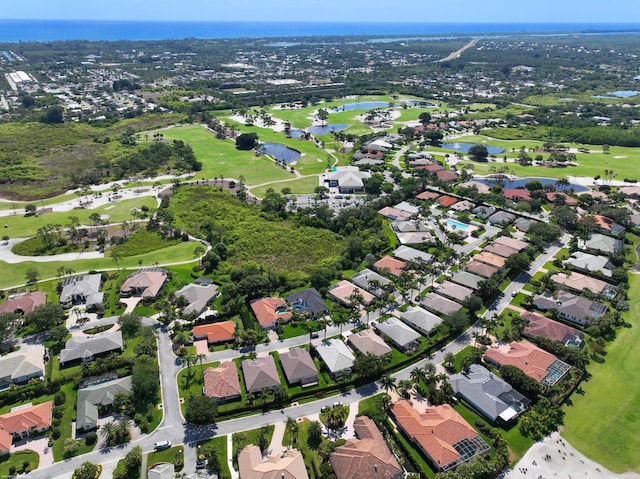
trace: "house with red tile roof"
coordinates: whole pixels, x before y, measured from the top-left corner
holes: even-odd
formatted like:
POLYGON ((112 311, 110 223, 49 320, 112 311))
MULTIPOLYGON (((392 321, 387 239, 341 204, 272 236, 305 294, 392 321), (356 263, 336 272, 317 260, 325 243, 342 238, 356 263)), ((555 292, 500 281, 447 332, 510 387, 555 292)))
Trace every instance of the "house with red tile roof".
POLYGON ((507 199, 516 202, 520 200, 531 200, 530 192, 524 189, 515 188, 513 189, 503 189, 502 195, 507 199))
POLYGON ((46 431, 51 427, 52 421, 52 416, 53 402, 49 401, 33 406, 16 408, 10 412, 0 415, 0 452, 5 452, 9 451, 14 440, 17 441, 29 436, 30 433, 37 433, 46 431))
POLYGON ((232 401, 241 397, 241 389, 236 364, 232 361, 226 361, 214 368, 210 367, 205 370, 204 375, 204 383, 203 394, 219 402, 232 401))
POLYGON ((121 286, 120 293, 122 297, 131 297, 154 298, 158 293, 167 279, 167 274, 164 269, 156 268, 143 268, 130 275, 121 286))
POLYGON ((532 339, 538 336, 544 337, 561 343, 566 346, 579 346, 583 341, 583 334, 576 329, 567 325, 553 320, 537 313, 526 311, 519 316, 527 323, 522 332, 522 335, 532 339))
POLYGON ((385 256, 372 265, 379 272, 384 274, 386 270, 390 274, 394 276, 399 277, 403 271, 406 267, 406 263, 390 256, 385 256))
POLYGON ((617 223, 613 220, 605 216, 599 215, 586 215, 585 218, 589 217, 595 220, 596 227, 605 232, 616 235, 619 235, 625 232, 625 227, 617 223))
POLYGON ((499 268, 477 261, 472 260, 467 262, 465 266, 465 271, 469 272, 476 275, 481 276, 484 278, 489 278, 499 270, 499 268))
POLYGON ((46 303, 46 293, 42 291, 33 291, 31 292, 27 292, 11 295, 5 302, 0 305, 0 313, 19 313, 26 314, 32 312, 37 307, 46 303))
POLYGON ((393 405, 391 411, 399 428, 417 447, 439 472, 444 472, 452 470, 462 464, 470 461, 477 456, 487 456, 490 451, 489 446, 452 406, 447 404, 439 406, 428 407, 423 414, 413 408, 406 400, 400 400, 393 405))
POLYGON ((291 320, 292 314, 288 309, 287 303, 284 299, 275 297, 263 298, 254 300, 250 302, 250 306, 256 318, 263 329, 275 329, 278 323, 286 323, 291 320))
POLYGON ((455 181, 459 178, 457 174, 448 170, 444 170, 436 172, 437 179, 444 182, 450 182, 455 181))
POLYGON ((546 197, 549 204, 553 206, 558 203, 563 204, 570 207, 578 206, 578 200, 570 196, 563 192, 547 192, 546 197))
POLYGON ((569 370, 570 366, 560 360, 554 355, 542 349, 527 341, 513 342, 509 344, 498 347, 491 347, 487 349, 483 357, 485 361, 499 366, 508 365, 512 365, 517 367, 530 377, 544 384, 552 385, 558 382, 569 370))
POLYGON ((480 253, 473 256, 473 260, 481 262, 495 267, 500 268, 504 267, 506 262, 506 258, 499 256, 495 254, 484 251, 480 253))
POLYGON ((351 296, 357 291, 362 297, 362 301, 364 305, 370 304, 375 300, 375 296, 361 288, 348 281, 344 280, 330 287, 329 294, 332 298, 344 305, 349 306, 351 305, 351 296))
POLYGON ((446 195, 443 195, 437 200, 440 206, 446 208, 447 208, 458 202, 458 199, 454 197, 446 195))
POLYGON ((330 457, 330 461, 336 475, 337 479, 400 479, 404 478, 404 472, 393 453, 388 448, 382 435, 373 420, 365 416, 358 416, 355 420, 353 426, 357 439, 351 439, 343 445, 336 448, 330 457))
POLYGON ((289 449, 282 454, 272 454, 264 458, 259 447, 254 445, 248 445, 241 450, 237 458, 239 472, 242 479, 309 479, 302 454, 297 449, 289 449))
POLYGON ((436 199, 441 196, 440 195, 439 193, 429 191, 425 191, 416 196, 416 198, 420 200, 427 201, 436 199))
POLYGON ((373 329, 366 329, 361 331, 353 333, 348 336, 347 343, 353 350, 356 350, 362 354, 371 354, 378 357, 383 356, 392 352, 392 348, 378 335, 377 335, 373 329))
POLYGON ((214 344, 232 341, 235 339, 234 336, 236 326, 234 321, 229 320, 222 322, 195 326, 193 329, 193 337, 197 340, 206 339, 209 344, 214 344))

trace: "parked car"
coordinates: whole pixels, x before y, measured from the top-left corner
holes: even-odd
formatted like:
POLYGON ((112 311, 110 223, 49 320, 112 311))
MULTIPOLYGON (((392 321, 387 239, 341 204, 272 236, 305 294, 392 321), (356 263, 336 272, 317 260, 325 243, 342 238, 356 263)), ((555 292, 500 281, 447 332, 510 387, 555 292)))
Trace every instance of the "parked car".
POLYGON ((198 459, 196 463, 196 470, 200 470, 204 469, 207 465, 207 460, 205 459, 198 459))
POLYGON ((156 451, 160 451, 168 449, 171 447, 171 442, 167 440, 163 441, 161 441, 154 443, 154 448, 156 451))

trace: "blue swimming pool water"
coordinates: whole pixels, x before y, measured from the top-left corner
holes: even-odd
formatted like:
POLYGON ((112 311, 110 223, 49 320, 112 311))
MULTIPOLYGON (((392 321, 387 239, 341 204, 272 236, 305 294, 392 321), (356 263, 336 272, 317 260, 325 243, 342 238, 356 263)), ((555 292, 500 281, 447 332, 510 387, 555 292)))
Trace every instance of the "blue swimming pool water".
POLYGON ((454 226, 456 228, 461 230, 465 230, 469 228, 470 225, 463 223, 457 221, 452 219, 448 219, 446 223, 446 224, 450 226, 454 226))

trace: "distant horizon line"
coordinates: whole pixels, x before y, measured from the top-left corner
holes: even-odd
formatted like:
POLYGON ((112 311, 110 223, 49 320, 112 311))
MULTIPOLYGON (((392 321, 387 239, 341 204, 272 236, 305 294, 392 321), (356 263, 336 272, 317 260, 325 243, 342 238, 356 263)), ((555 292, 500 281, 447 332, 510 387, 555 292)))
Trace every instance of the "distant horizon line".
POLYGON ((198 20, 178 19, 174 20, 164 19, 106 19, 84 18, 9 18, 0 20, 0 22, 25 21, 58 21, 65 22, 69 21, 90 22, 117 22, 140 23, 251 23, 266 24, 270 23, 285 24, 355 24, 396 24, 445 25, 458 25, 462 24, 479 25, 485 24, 489 25, 498 24, 507 25, 511 24, 520 25, 618 25, 622 26, 631 25, 640 25, 640 21, 631 22, 623 21, 524 21, 507 20, 487 21, 422 21, 400 20, 387 21, 373 20, 255 20, 198 20))

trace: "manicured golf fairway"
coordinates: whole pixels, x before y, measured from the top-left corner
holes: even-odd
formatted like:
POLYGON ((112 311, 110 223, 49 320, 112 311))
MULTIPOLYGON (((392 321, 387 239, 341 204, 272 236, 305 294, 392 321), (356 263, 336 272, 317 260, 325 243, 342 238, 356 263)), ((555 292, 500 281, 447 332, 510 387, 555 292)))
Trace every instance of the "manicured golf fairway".
POLYGON ((629 293, 631 309, 626 315, 626 320, 632 322, 632 327, 619 329, 616 340, 607 345, 608 354, 603 364, 594 363, 589 366, 589 371, 593 377, 588 381, 583 383, 584 395, 574 393, 571 397, 572 405, 565 407, 566 415, 563 436, 577 449, 591 459, 618 473, 629 471, 640 472, 640 432, 640 349, 638 345, 640 341, 640 276, 630 274, 630 288, 629 293))

